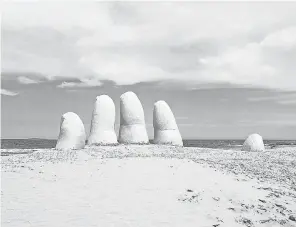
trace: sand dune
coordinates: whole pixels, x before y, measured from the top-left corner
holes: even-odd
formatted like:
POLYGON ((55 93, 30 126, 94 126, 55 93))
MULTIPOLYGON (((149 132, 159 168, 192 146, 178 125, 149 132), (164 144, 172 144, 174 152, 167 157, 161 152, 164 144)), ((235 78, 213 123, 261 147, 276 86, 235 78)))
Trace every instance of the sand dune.
POLYGON ((37 150, 24 154, 2 156, 2 226, 65 226, 138 226, 197 226, 201 227, 212 226, 296 226, 296 176, 296 148, 288 148, 269 150, 258 152, 225 151, 212 149, 186 148, 150 145, 136 145, 130 146, 120 145, 112 147, 107 146, 73 151, 37 150))

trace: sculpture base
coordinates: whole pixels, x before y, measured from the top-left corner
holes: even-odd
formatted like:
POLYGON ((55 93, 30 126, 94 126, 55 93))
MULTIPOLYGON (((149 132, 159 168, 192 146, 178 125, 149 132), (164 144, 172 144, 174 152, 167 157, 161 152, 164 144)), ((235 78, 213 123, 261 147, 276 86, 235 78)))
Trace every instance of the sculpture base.
POLYGON ((179 130, 155 130, 154 133, 154 139, 153 143, 156 144, 162 144, 178 146, 183 146, 183 143, 179 130))
POLYGON ((118 141, 119 143, 128 144, 148 144, 149 142, 149 141, 145 125, 141 125, 137 124, 139 125, 121 125, 120 128, 119 133, 119 137, 118 141))

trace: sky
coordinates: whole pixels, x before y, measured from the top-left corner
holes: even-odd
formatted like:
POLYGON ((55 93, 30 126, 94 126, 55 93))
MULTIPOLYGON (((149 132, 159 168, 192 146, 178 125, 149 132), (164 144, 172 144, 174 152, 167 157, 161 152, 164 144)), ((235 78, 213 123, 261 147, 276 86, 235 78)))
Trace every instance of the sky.
POLYGON ((257 132, 267 139, 296 139, 296 2, 146 2, 42 1, 23 1, 13 2, 3 1, 2 6, 1 31, 1 138, 45 138, 54 139, 58 137, 61 114, 71 111, 76 113, 82 118, 88 135, 93 107, 96 96, 107 93, 114 101, 116 106, 116 131, 119 126, 119 97, 123 92, 132 91, 137 94, 143 105, 149 138, 153 138, 152 114, 154 101, 164 100, 170 105, 184 139, 245 139, 248 134, 257 132))

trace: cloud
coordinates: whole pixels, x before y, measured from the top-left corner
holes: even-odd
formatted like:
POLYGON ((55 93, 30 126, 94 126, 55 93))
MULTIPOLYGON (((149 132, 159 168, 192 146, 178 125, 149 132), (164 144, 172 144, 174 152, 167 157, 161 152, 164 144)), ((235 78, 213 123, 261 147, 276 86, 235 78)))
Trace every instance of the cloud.
POLYGON ((66 80, 58 87, 70 87, 99 86, 98 80, 110 80, 119 85, 133 84, 141 82, 166 81, 177 81, 184 82, 195 88, 199 84, 208 84, 217 83, 290 90, 296 90, 295 64, 296 54, 296 3, 247 3, 239 2, 235 3, 167 2, 134 3, 130 2, 121 3, 91 2, 49 2, 11 3, 5 2, 2 18, 2 67, 4 72, 34 72, 52 80, 63 78, 76 79, 82 81, 77 83, 66 80), (95 78, 87 83, 81 80, 91 77, 95 78))
POLYGON ((271 35, 266 36, 262 42, 261 43, 262 46, 269 47, 276 47, 289 49, 290 48, 295 48, 296 46, 296 27, 289 27, 284 29, 283 29, 270 34, 271 35))
POLYGON ((246 121, 248 120, 238 122, 237 125, 240 126, 252 127, 257 126, 277 126, 281 127, 290 126, 296 126, 296 121, 293 117, 293 119, 275 119, 269 120, 263 119, 265 120, 260 119, 260 121, 253 120, 251 121, 246 121))
POLYGON ((296 97, 293 99, 286 99, 278 100, 275 102, 277 102, 284 105, 296 105, 296 97))
POLYGON ((64 82, 56 87, 61 88, 67 88, 80 87, 84 88, 82 87, 92 87, 101 86, 102 84, 103 83, 95 79, 91 78, 89 79, 83 79, 79 82, 64 82))
POLYGON ((256 97, 248 98, 248 101, 255 102, 269 101, 273 101, 280 104, 287 105, 291 105, 296 104, 296 93, 291 93, 285 94, 282 93, 277 95, 271 96, 256 97))
POLYGON ((23 76, 21 76, 17 78, 18 82, 22 84, 36 84, 40 82, 41 81, 31 79, 23 76))
POLYGON ((18 93, 4 89, 1 89, 0 91, 1 95, 10 96, 16 96, 20 94, 18 93))
POLYGON ((296 26, 285 28, 285 29, 268 34, 262 41, 249 43, 243 47, 231 48, 218 56, 204 58, 203 61, 204 68, 201 72, 204 78, 210 79, 212 77, 219 75, 220 81, 225 82, 230 81, 237 84, 250 84, 254 86, 273 88, 278 88, 292 90, 296 90, 296 78, 293 74, 296 68, 292 58, 296 58, 296 26))
POLYGON ((141 82, 145 82, 154 81, 170 78, 167 72, 156 66, 147 64, 146 62, 133 56, 125 55, 121 55, 110 53, 103 53, 99 52, 84 57, 80 59, 80 63, 87 67, 92 68, 93 72, 101 79, 106 80, 110 80, 114 81, 119 85, 126 85, 133 84, 141 82))

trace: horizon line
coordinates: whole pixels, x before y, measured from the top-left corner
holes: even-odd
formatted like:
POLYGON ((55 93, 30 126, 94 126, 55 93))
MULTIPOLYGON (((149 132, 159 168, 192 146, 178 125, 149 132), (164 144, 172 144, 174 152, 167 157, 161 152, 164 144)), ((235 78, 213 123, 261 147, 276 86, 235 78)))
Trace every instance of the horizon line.
MULTIPOLYGON (((244 140, 248 137, 244 138, 185 138, 181 139, 184 141, 189 140, 244 140)), ((43 138, 35 137, 32 137, 28 138, 0 138, 0 140, 28 140, 32 139, 47 140, 57 140, 57 138, 43 138)), ((296 141, 296 139, 292 139, 276 138, 265 138, 262 140, 283 140, 292 141, 296 141)), ((149 141, 153 140, 153 137, 151 140, 149 137, 149 141)))

